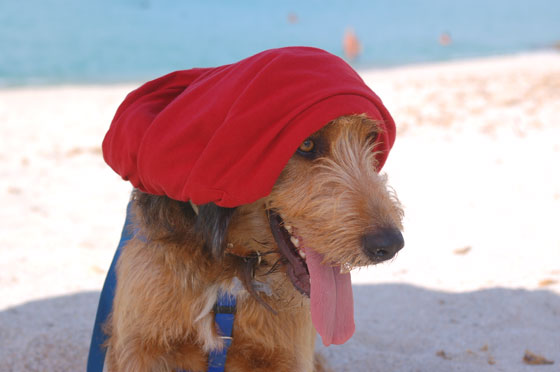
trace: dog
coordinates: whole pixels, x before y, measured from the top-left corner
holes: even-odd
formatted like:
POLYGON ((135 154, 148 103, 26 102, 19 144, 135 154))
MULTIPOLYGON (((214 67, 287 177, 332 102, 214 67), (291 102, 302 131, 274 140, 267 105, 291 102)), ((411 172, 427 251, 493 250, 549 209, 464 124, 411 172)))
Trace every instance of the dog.
MULTIPOLYGON (((311 303, 310 288, 319 288, 310 272, 319 271, 342 276, 354 268, 372 265, 392 259, 404 245, 402 233, 403 210, 395 193, 388 185, 386 176, 378 174, 378 163, 375 156, 380 124, 366 115, 345 115, 330 122, 303 141, 282 171, 269 195, 252 203, 232 208, 221 207, 212 203, 197 205, 135 190, 132 197, 134 221, 137 231, 134 238, 124 247, 117 266, 117 285, 112 314, 106 325, 109 371, 206 371, 208 352, 224 346, 214 325, 213 308, 219 291, 227 291, 236 295, 237 303, 232 344, 228 351, 225 369, 230 372, 287 371, 318 372, 330 370, 324 359, 314 351, 317 332, 312 322, 312 311, 321 319, 327 310, 311 303), (318 269, 310 266, 318 263, 324 266, 318 269)), ((352 301, 351 292, 340 294, 344 300, 352 301)), ((338 343, 336 333, 326 343, 338 343)), ((318 324, 328 326, 328 321, 319 320, 318 324)))

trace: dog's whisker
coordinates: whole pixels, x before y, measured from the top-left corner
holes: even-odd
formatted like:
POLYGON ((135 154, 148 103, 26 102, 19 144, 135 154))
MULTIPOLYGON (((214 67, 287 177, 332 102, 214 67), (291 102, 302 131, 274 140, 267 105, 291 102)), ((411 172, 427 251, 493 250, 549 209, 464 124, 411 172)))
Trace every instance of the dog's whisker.
POLYGON ((262 247, 269 248, 271 244, 270 242, 262 242, 254 238, 252 238, 252 242, 253 241, 258 244, 262 246, 262 247))
POLYGON ((275 250, 268 250, 270 251, 259 252, 261 256, 263 256, 273 254, 277 254, 279 253, 275 250))
POLYGON ((280 269, 281 265, 285 265, 288 261, 284 258, 283 257, 274 262, 274 263, 271 267, 266 273, 265 271, 265 275, 269 275, 274 273, 278 271, 280 269))
POLYGON ((256 291, 253 282, 254 266, 251 262, 246 262, 242 267, 242 282, 245 288, 250 294, 254 298, 264 307, 275 315, 277 315, 277 313, 269 304, 265 302, 262 298, 256 291))

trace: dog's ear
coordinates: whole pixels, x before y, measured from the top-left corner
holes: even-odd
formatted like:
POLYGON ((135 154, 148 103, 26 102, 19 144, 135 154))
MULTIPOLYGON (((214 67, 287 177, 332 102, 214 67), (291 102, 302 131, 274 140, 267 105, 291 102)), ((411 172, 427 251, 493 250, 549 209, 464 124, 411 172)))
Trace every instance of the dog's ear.
POLYGON ((198 206, 198 215, 196 219, 195 229, 201 236, 204 241, 204 246, 214 258, 221 259, 226 247, 226 240, 228 228, 236 208, 231 208, 221 207, 213 203, 198 206))
POLYGON ((135 202, 139 220, 137 221, 142 224, 142 233, 147 240, 178 244, 182 245, 193 239, 193 234, 191 225, 195 218, 195 214, 188 203, 177 201, 163 195, 153 195, 145 193, 135 189, 133 192, 132 197, 135 202))

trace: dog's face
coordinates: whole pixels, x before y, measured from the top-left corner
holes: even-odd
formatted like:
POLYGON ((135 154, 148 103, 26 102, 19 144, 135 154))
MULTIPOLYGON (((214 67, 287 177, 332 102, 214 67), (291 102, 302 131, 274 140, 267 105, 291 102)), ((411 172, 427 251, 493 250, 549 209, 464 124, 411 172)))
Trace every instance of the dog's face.
POLYGON ((324 265, 339 267, 342 273, 355 267, 375 264, 392 258, 405 245, 401 234, 403 213, 395 194, 387 188, 386 178, 376 172, 375 148, 379 129, 375 122, 363 116, 356 115, 337 119, 306 139, 290 160, 279 177, 270 195, 254 203, 237 208, 229 225, 228 244, 226 250, 242 256, 256 252, 260 253, 268 272, 277 270, 287 275, 297 291, 309 296, 310 284, 308 261, 309 254, 318 255, 324 265))
POLYGON ((308 269, 306 261, 310 249, 319 254, 324 265, 339 266, 343 272, 355 267, 378 263, 391 258, 405 245, 401 234, 402 210, 394 194, 387 189, 386 178, 376 173, 375 144, 380 129, 374 122, 361 116, 339 118, 314 134, 304 141, 279 178, 268 200, 268 207, 271 211, 271 226, 280 250, 287 258, 294 270, 287 270, 296 274, 295 287, 309 295, 303 272, 308 269))

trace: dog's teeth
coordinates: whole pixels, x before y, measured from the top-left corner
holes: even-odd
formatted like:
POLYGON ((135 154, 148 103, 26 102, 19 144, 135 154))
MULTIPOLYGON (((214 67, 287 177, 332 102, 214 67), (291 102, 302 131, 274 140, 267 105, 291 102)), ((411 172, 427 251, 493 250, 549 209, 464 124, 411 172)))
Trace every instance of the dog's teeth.
POLYGON ((290 233, 292 233, 293 229, 291 225, 284 225, 284 228, 290 233))
POLYGON ((292 236, 291 235, 290 240, 295 247, 298 248, 299 248, 299 242, 298 238, 292 236))
POLYGON ((301 258, 305 259, 306 257, 306 255, 304 251, 303 250, 299 250, 299 254, 301 258))

